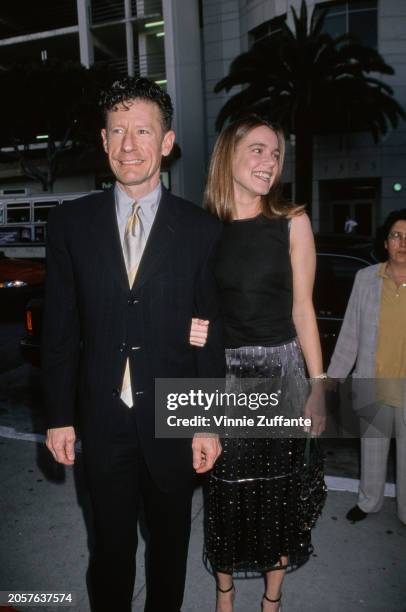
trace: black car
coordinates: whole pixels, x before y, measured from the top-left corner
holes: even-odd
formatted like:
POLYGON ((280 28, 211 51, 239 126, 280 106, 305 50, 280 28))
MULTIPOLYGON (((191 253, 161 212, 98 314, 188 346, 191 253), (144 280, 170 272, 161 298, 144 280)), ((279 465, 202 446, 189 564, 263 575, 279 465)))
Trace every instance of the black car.
MULTIPOLYGON (((342 322, 352 287, 355 275, 360 269, 377 262, 371 241, 353 236, 338 236, 316 235, 317 267, 314 295, 314 303, 319 329, 325 367, 329 363, 342 322)), ((38 298, 30 301, 26 309, 26 332, 21 342, 21 349, 24 359, 35 365, 40 365, 40 340, 42 328, 42 299, 38 298)))
POLYGON ((20 342, 20 349, 24 360, 35 366, 40 366, 41 358, 41 353, 40 348, 42 329, 43 301, 43 297, 39 297, 30 300, 27 305, 25 311, 25 333, 20 342))
POLYGON ((319 329, 325 367, 329 364, 342 323, 356 273, 364 267, 377 263, 377 259, 371 240, 348 236, 327 236, 316 235, 317 265, 314 293, 314 303, 319 329))

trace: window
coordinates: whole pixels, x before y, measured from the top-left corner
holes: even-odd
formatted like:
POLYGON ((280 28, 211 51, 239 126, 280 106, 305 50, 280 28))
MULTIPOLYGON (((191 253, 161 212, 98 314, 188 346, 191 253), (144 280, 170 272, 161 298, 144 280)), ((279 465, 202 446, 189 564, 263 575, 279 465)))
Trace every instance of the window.
POLYGON ((360 42, 365 45, 376 49, 378 40, 377 5, 377 0, 342 0, 339 2, 325 2, 317 5, 316 11, 327 9, 328 11, 325 21, 324 31, 334 37, 347 33, 357 36, 360 42))
POLYGON ((286 21, 286 13, 261 24, 249 32, 250 39, 250 43, 253 44, 262 40, 281 30, 281 24, 286 21))
POLYGON ((29 202, 25 203, 21 203, 9 204, 7 206, 7 223, 25 223, 30 221, 30 206, 29 202))
POLYGON ((49 201, 45 202, 34 202, 34 219, 33 219, 35 223, 42 222, 47 222, 49 213, 52 208, 58 205, 58 201, 49 201))

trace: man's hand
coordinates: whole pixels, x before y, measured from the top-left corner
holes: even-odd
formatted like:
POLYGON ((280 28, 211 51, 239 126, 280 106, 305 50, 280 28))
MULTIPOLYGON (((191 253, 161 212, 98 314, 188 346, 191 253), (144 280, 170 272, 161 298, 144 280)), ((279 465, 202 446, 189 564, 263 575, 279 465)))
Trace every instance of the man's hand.
POLYGON ((73 465, 75 458, 75 451, 74 447, 76 438, 75 431, 73 426, 68 427, 52 428, 47 430, 46 445, 48 449, 52 454, 55 460, 59 463, 66 465, 73 465))
POLYGON ((195 434, 192 444, 193 456, 193 467, 198 474, 201 474, 211 470, 215 462, 221 453, 222 449, 218 435, 208 436, 202 433, 200 434, 195 434))

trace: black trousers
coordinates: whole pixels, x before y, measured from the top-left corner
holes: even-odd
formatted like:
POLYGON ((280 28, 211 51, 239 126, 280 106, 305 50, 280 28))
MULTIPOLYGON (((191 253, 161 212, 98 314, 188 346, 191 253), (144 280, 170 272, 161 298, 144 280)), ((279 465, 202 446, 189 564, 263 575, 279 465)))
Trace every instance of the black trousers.
POLYGON ((84 447, 85 469, 93 512, 95 545, 90 559, 88 579, 93 612, 130 612, 136 572, 135 561, 137 546, 137 525, 141 499, 144 507, 145 522, 148 532, 146 565, 147 589, 145 612, 180 612, 185 588, 186 565, 191 523, 191 503, 194 483, 189 483, 173 492, 162 492, 152 479, 142 455, 134 424, 126 421, 127 416, 119 423, 111 441, 100 457, 89 457, 84 447))

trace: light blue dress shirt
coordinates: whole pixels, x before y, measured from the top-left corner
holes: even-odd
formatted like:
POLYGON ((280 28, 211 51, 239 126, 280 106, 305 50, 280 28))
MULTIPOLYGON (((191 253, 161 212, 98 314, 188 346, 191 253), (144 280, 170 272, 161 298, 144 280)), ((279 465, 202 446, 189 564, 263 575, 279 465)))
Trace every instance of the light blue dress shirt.
MULTIPOLYGON (((148 239, 155 217, 159 204, 162 192, 161 181, 158 185, 151 193, 136 201, 140 204, 139 217, 140 217, 146 240, 148 239)), ((116 213, 121 245, 123 245, 125 230, 128 219, 132 212, 132 207, 135 200, 125 193, 121 187, 116 182, 114 190, 116 213)))

